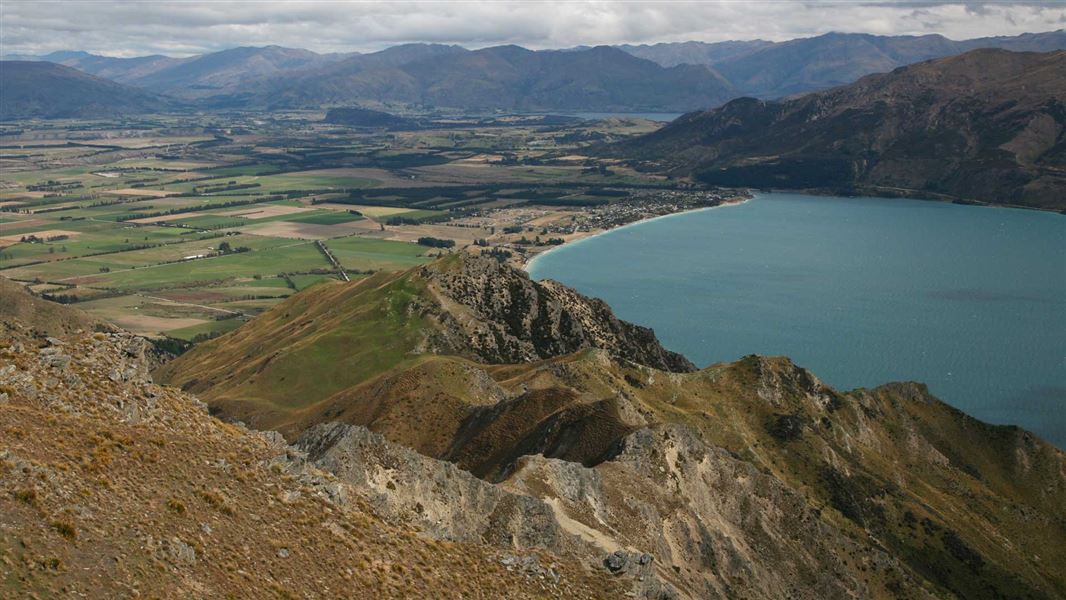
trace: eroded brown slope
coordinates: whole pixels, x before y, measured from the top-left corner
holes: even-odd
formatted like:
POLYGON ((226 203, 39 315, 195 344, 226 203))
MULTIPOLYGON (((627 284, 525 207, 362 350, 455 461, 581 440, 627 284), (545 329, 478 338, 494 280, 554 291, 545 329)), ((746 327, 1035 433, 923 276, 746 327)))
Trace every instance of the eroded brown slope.
POLYGON ((0 332, 0 597, 254 597, 258 598, 433 597, 616 598, 623 592, 597 567, 536 552, 519 553, 473 540, 453 542, 425 537, 402 521, 386 522, 370 504, 365 488, 351 486, 307 464, 275 434, 261 434, 217 421, 195 397, 153 383, 148 375, 147 341, 127 334, 81 332, 45 342, 32 320, 29 325, 6 319, 0 332))
MULTIPOLYGON (((204 390, 217 410, 251 419, 277 419, 269 406, 253 398, 240 400, 232 378, 211 379, 220 365, 265 364, 252 374, 310 369, 306 376, 332 377, 343 362, 299 362, 282 344, 315 344, 342 328, 359 356, 382 345, 380 331, 403 331, 403 354, 391 364, 337 391, 306 397, 280 421, 289 436, 305 432, 299 443, 340 476, 363 482, 378 468, 365 465, 366 455, 343 449, 355 430, 320 423, 335 421, 366 427, 431 459, 445 459, 510 493, 470 507, 501 517, 470 529, 450 516, 437 524, 443 537, 481 536, 487 542, 500 543, 498 527, 517 532, 509 543, 557 550, 559 535, 528 535, 529 521, 516 528, 514 507, 532 498, 544 530, 578 536, 590 554, 623 551, 606 564, 613 570, 650 569, 683 597, 880 597, 1053 598, 1063 596, 1066 581, 1055 565, 1066 552, 1066 459, 1061 451, 1020 429, 983 424, 943 404, 918 383, 890 384, 873 390, 835 391, 786 359, 753 357, 692 372, 673 372, 646 365, 661 353, 628 354, 622 347, 598 347, 594 328, 581 324, 583 350, 546 358, 534 351, 491 365, 503 348, 567 349, 561 320, 544 319, 547 344, 533 342, 541 309, 501 284, 514 278, 501 267, 464 263, 478 259, 455 257, 399 276, 298 294, 281 308, 167 366, 170 376, 204 390)), ((418 488, 413 505, 404 488, 379 490, 386 505, 412 508, 405 515, 423 527, 433 514, 455 514, 456 508, 440 508, 441 498, 463 498, 445 478, 437 487, 418 488)))

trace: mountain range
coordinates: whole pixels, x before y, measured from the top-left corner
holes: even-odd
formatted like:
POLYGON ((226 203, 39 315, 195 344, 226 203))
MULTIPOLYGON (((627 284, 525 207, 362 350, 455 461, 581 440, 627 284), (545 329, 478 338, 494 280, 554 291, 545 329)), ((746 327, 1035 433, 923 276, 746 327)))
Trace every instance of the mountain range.
POLYGON ((1066 30, 1013 36, 979 38, 957 41, 938 35, 910 36, 882 36, 867 34, 833 33, 781 42, 770 42, 761 40, 712 43, 689 42, 620 47, 626 51, 665 66, 680 64, 704 64, 715 69, 731 82, 742 95, 766 99, 779 98, 851 83, 865 75, 890 71, 901 66, 962 53, 979 48, 999 48, 1015 51, 1047 52, 1066 48, 1066 30))
POLYGON ((78 52, 58 52, 42 56, 6 56, 11 59, 55 62, 101 77, 163 95, 198 102, 201 107, 270 108, 302 108, 359 104, 371 108, 405 107, 484 111, 533 111, 568 110, 681 112, 714 107, 738 97, 777 98, 845 84, 871 73, 886 72, 903 65, 980 48, 1002 48, 1018 51, 1047 51, 1066 48, 1066 30, 1045 33, 956 41, 939 36, 882 36, 833 33, 785 42, 737 41, 714 43, 690 42, 666 44, 532 51, 512 45, 473 50, 441 44, 407 44, 372 53, 324 54, 275 46, 235 48, 187 58, 156 56, 113 58, 78 52))
POLYGON ((911 195, 1055 209, 1066 207, 1066 51, 1035 53, 985 49, 899 68, 889 73, 866 76, 853 84, 778 102, 741 98, 713 110, 691 113, 646 136, 603 149, 604 154, 638 160, 644 168, 694 176, 707 184, 911 195))
POLYGON ((143 59, 109 59, 81 53, 63 53, 50 57, 88 72, 155 93, 200 103, 203 107, 298 108, 337 105, 402 106, 479 111, 598 110, 684 111, 697 106, 718 105, 736 95, 731 86, 711 69, 701 65, 684 65, 667 68, 606 46, 575 52, 551 51, 534 52, 515 46, 503 46, 470 51, 460 47, 430 44, 408 44, 370 54, 319 55, 309 51, 270 46, 262 48, 238 48, 186 59, 147 57, 143 59))
POLYGON ((1057 597, 1066 585, 1053 557, 1063 555, 1066 455, 1026 431, 981 423, 936 400, 921 383, 898 383, 847 392, 835 390, 787 359, 753 356, 700 369, 658 344, 653 332, 618 320, 606 305, 553 282, 537 282, 494 259, 460 253, 402 273, 378 274, 357 282, 315 285, 224 337, 204 343, 159 369, 155 376, 205 400, 214 414, 262 429, 277 429, 315 464, 348 483, 376 490, 375 506, 384 514, 408 520, 433 536, 548 551, 640 577, 623 580, 645 598, 1057 597))

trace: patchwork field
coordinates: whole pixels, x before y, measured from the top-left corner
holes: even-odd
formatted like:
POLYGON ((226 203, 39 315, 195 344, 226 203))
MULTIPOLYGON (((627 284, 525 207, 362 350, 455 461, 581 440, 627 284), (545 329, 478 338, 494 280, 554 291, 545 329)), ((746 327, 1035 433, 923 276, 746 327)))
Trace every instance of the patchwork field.
MULTIPOLYGON (((492 126, 403 132, 355 132, 321 124, 322 114, 293 112, 262 119, 255 115, 146 116, 137 120, 21 124, 17 128, 0 124, 0 275, 26 284, 38 295, 77 306, 137 333, 194 342, 228 331, 292 294, 327 279, 362 277, 377 271, 405 269, 445 252, 520 241, 524 221, 500 209, 544 201, 574 207, 603 201, 583 194, 592 186, 632 180, 632 173, 617 177, 604 169, 588 169, 578 147, 559 138, 610 135, 601 125, 574 125, 572 129, 521 125, 502 116, 492 126), (226 121, 227 136, 220 135, 218 118, 226 121)), ((556 222, 565 222, 566 208, 552 210, 556 222)))

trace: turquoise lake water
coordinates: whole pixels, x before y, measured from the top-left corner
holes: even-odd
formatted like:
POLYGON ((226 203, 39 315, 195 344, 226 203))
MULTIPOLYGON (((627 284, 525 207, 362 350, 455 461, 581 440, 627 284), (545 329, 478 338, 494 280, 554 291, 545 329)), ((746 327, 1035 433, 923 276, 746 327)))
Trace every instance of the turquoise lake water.
POLYGON ((768 192, 745 204, 680 214, 631 225, 562 247, 535 260, 528 269, 535 279, 552 278, 607 301, 621 318, 654 328, 666 347, 683 353, 700 367, 750 354, 786 355, 837 388, 871 387, 893 380, 922 380, 941 399, 986 422, 1021 425, 1066 448, 1066 216, 1028 210, 979 207, 900 199, 822 197, 768 192))

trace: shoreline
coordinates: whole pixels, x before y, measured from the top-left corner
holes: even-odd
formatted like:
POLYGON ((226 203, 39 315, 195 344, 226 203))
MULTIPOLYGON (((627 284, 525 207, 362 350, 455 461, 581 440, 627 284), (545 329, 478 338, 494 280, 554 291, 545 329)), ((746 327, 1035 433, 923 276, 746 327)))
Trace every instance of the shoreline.
POLYGON ((948 196, 935 197, 919 190, 910 190, 903 188, 883 188, 878 196, 878 188, 847 193, 824 188, 751 188, 766 193, 790 193, 824 197, 906 199, 964 206, 971 206, 985 208, 1002 208, 1054 213, 1066 215, 1066 209, 1003 203, 995 203, 948 196))
POLYGON ((564 243, 534 254, 525 258, 518 265, 520 269, 528 274, 538 259, 548 254, 602 235, 649 222, 693 213, 741 205, 751 201, 756 197, 757 193, 753 193, 749 196, 725 200, 714 206, 705 206, 677 212, 643 218, 612 228, 586 232, 589 234, 569 240, 564 243))

